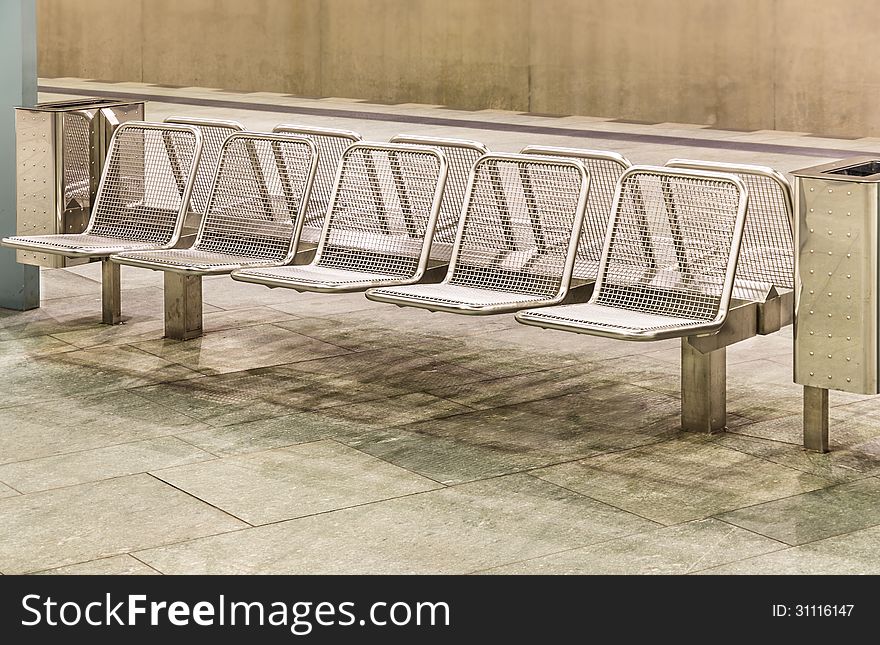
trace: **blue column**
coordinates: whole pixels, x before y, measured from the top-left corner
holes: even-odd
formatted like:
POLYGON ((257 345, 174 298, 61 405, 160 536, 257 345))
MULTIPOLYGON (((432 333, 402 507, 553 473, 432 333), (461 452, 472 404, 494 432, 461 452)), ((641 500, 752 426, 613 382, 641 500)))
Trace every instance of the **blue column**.
MULTIPOLYGON (((0 237, 14 235, 16 230, 16 204, 14 106, 33 106, 37 99, 36 32, 35 0, 0 0, 0 237)), ((0 307, 19 310, 33 309, 40 306, 39 267, 19 264, 15 260, 15 250, 0 247, 0 307)))

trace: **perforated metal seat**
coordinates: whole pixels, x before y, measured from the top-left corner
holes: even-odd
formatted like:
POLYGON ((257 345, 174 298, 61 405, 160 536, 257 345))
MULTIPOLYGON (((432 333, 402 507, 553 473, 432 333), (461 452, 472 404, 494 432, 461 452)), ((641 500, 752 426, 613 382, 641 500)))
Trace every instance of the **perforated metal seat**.
POLYGON ((492 314, 512 311, 526 307, 559 303, 567 293, 589 188, 589 177, 583 164, 576 160, 528 155, 488 154, 476 163, 460 220, 451 262, 445 279, 440 284, 374 289, 367 292, 367 298, 381 302, 464 314, 492 314))
POLYGON ((352 144, 362 140, 361 135, 354 131, 290 124, 280 124, 274 128, 273 132, 307 137, 315 144, 318 154, 318 164, 308 204, 306 208, 300 240, 314 245, 319 241, 341 158, 345 150, 352 144))
POLYGON ((531 145, 520 150, 524 154, 544 155, 578 159, 585 164, 590 177, 590 185, 586 210, 573 271, 573 278, 590 282, 595 282, 602 253, 608 222, 612 209, 614 195, 619 178, 632 164, 628 159, 615 152, 574 148, 531 145))
MULTIPOLYGON (((196 216, 193 225, 197 227, 200 219, 205 212, 219 159, 222 146, 228 136, 236 132, 243 131, 244 127, 237 121, 170 116, 163 122, 194 127, 202 134, 203 147, 189 205, 190 211, 196 216)), ((178 183, 182 179, 178 174, 178 183)))
POLYGON ((619 183, 595 291, 588 303, 520 311, 515 319, 524 324, 628 340, 652 340, 712 333, 724 324, 731 298, 748 202, 748 191, 742 180, 732 174, 643 166, 634 166, 623 174, 619 183))
POLYGON ((749 191, 748 211, 738 263, 734 294, 737 299, 764 302, 773 286, 777 294, 794 289, 793 210, 793 203, 791 186, 785 177, 771 168, 763 166, 679 159, 673 159, 666 163, 666 167, 733 173, 740 177, 749 191))
MULTIPOLYGON (((432 146, 442 151, 448 163, 448 173, 441 207, 433 238, 431 250, 431 260, 448 263, 451 258, 454 241, 471 172, 478 159, 489 152, 488 148, 481 143, 469 140, 400 134, 393 137, 390 142, 432 146)), ((402 182, 398 182, 399 190, 409 189, 402 182)))
POLYGON ((245 266, 269 266, 285 264, 293 258, 302 221, 298 216, 307 201, 317 162, 317 155, 314 144, 305 138, 286 135, 239 132, 228 136, 222 146, 216 176, 207 204, 206 211, 192 248, 147 252, 133 252, 114 255, 112 260, 117 263, 139 267, 198 275, 227 273, 245 266))
POLYGON ((14 248, 36 250, 71 257, 106 257, 116 252, 133 249, 169 248, 176 243, 186 211, 202 147, 202 135, 190 126, 129 122, 120 126, 114 134, 90 219, 84 233, 35 236, 18 236, 3 239, 3 245, 14 248), (182 186, 178 184, 178 177, 185 178, 182 186))

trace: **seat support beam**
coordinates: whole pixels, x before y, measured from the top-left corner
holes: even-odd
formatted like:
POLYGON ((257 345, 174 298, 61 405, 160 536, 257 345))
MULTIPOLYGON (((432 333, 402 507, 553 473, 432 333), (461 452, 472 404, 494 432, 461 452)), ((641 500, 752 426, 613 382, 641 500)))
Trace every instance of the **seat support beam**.
POLYGON ((726 346, 704 353, 692 345, 687 338, 682 338, 681 347, 681 425, 683 430, 692 432, 711 433, 723 431, 726 427, 726 346))
POLYGON ((804 386, 804 448, 810 451, 824 453, 829 451, 829 389, 810 386, 804 386))
POLYGON ((110 325, 121 324, 121 280, 120 265, 112 262, 108 258, 101 259, 102 277, 102 323, 110 325))
POLYGON ((202 282, 202 277, 198 275, 190 275, 169 271, 164 271, 164 287, 165 337, 170 339, 187 340, 201 336, 203 331, 202 282))

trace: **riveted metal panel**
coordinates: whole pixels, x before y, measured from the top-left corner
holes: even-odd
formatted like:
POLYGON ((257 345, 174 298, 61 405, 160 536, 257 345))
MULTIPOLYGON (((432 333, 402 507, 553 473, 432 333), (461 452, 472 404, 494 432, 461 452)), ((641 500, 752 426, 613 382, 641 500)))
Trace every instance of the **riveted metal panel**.
POLYGON ((878 184, 839 175, 831 178, 797 176, 795 194, 798 219, 796 230, 796 318, 794 330, 794 347, 795 381, 803 385, 866 394, 878 393, 878 209, 878 184))
MULTIPOLYGON (((60 195, 56 185, 60 186, 61 177, 56 176, 57 165, 55 160, 60 151, 56 149, 56 121, 52 113, 16 109, 16 141, 17 235, 41 235, 59 232, 61 221, 60 195)), ((20 263, 52 267, 64 266, 64 259, 57 256, 32 251, 18 250, 16 256, 20 263)))

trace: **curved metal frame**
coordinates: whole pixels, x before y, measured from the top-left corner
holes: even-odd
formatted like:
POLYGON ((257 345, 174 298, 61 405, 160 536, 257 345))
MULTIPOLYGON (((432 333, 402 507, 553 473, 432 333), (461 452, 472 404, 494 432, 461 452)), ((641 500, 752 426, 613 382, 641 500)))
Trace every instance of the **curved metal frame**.
POLYGON ((528 162, 573 167, 578 171, 581 177, 581 186, 576 207, 571 235, 568 244, 559 293, 554 298, 545 300, 533 300, 523 303, 509 303, 492 305, 476 306, 469 303, 452 304, 407 297, 405 293, 395 292, 383 293, 382 289, 368 291, 365 296, 372 300, 402 306, 410 306, 451 313, 475 315, 485 315, 511 312, 519 308, 559 304, 568 293, 589 190, 590 177, 583 163, 577 160, 511 153, 490 153, 480 158, 472 169, 469 178, 468 187, 463 204, 452 252, 452 258, 445 278, 437 286, 449 284, 459 260, 460 250, 464 238, 466 219, 472 196, 477 167, 482 163, 495 161, 508 162, 528 162))
MULTIPOLYGON (((310 168, 303 192, 299 201, 287 254, 283 259, 266 263, 265 266, 278 266, 290 263, 295 255, 303 222, 301 215, 308 201, 317 165, 317 155, 315 143, 308 138, 280 133, 274 134, 246 131, 232 133, 224 142, 220 155, 221 160, 230 142, 240 139, 270 141, 296 141, 307 145, 312 152, 310 168)), ((137 267, 191 275, 227 274, 234 270, 226 267, 213 269, 192 265, 177 265, 119 254, 112 257, 113 262, 137 267)), ((219 160, 214 174, 208 199, 205 216, 201 220, 191 250, 198 251, 213 203, 221 168, 219 160)))
MULTIPOLYGON (((430 153, 436 157, 439 165, 437 185, 435 189, 418 263, 414 274, 404 279, 390 281, 386 279, 353 283, 318 283, 300 282, 284 277, 283 273, 273 276, 271 272, 242 270, 233 272, 232 276, 235 280, 260 284, 271 287, 291 288, 296 290, 332 293, 359 291, 378 286, 411 284, 421 279, 427 267, 434 228, 439 214, 448 168, 447 160, 441 151, 433 147, 409 144, 359 141, 346 148, 345 155, 351 154, 351 150, 364 149, 392 152, 408 152, 430 153)), ((317 265, 324 251, 330 231, 331 219, 329 215, 333 212, 340 186, 345 163, 339 163, 328 207, 328 215, 325 219, 320 238, 314 259, 307 265, 302 265, 302 269, 317 265)))
POLYGON ((623 329, 614 330, 597 326, 589 326, 589 320, 566 322, 562 320, 555 322, 547 317, 549 309, 525 310, 517 313, 515 317, 518 322, 529 325, 558 330, 612 338, 623 340, 648 341, 715 333, 724 324, 730 305, 748 205, 748 190, 743 180, 734 174, 654 166, 636 165, 627 170, 621 177, 614 200, 612 216, 609 220, 597 282, 592 296, 587 303, 561 306, 557 310, 600 305, 597 300, 602 291, 613 235, 623 185, 629 175, 648 172, 665 176, 722 181, 734 184, 740 194, 731 244, 732 248, 728 260, 718 310, 713 320, 705 322, 699 321, 684 326, 634 332, 623 329))
MULTIPOLYGON (((166 131, 188 132, 195 136, 193 162, 185 182, 175 226, 171 239, 164 245, 157 245, 151 248, 158 250, 170 249, 176 244, 180 236, 187 211, 199 163, 203 142, 202 134, 195 128, 190 126, 139 121, 129 121, 118 126, 112 136, 109 150, 112 155, 118 137, 127 130, 136 128, 166 131)), ((3 245, 8 247, 40 251, 44 253, 60 255, 67 257, 108 257, 116 251, 104 249, 99 252, 84 251, 75 249, 54 248, 40 244, 31 244, 10 238, 3 239, 3 245)), ((96 215, 104 199, 103 195, 111 163, 105 163, 102 170, 96 197, 87 226, 81 235, 91 235, 95 222, 96 215)), ((54 237, 48 235, 40 237, 54 237)))

